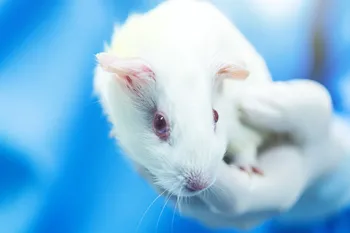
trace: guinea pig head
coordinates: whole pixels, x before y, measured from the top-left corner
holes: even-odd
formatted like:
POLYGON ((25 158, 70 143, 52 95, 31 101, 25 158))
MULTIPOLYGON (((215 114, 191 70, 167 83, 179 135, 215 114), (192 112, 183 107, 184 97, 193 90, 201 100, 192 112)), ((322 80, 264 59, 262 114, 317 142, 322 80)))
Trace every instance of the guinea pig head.
MULTIPOLYGON (((184 81, 171 82, 153 70, 150 65, 142 59, 136 58, 121 58, 109 53, 101 53, 97 55, 98 64, 95 76, 95 89, 105 112, 113 126, 114 135, 126 155, 139 167, 147 171, 149 181, 158 188, 176 196, 190 196, 195 195, 210 188, 215 181, 218 165, 222 160, 226 150, 226 140, 223 132, 217 132, 216 125, 220 123, 220 114, 213 107, 211 103, 211 81, 209 85, 201 84, 191 86, 191 82, 183 85, 184 81)), ((226 75, 231 70, 227 67, 219 71, 223 73, 217 76, 226 75)))

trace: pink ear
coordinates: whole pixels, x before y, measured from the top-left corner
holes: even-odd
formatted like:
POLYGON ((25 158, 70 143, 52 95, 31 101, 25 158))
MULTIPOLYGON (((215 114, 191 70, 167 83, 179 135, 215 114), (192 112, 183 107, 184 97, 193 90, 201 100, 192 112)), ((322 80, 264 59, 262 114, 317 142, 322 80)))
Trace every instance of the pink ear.
POLYGON ((230 78, 239 80, 243 80, 247 78, 248 77, 250 73, 244 66, 245 65, 230 64, 226 64, 220 68, 217 72, 217 77, 222 78, 230 78))
POLYGON ((106 71, 115 74, 117 78, 124 82, 126 86, 130 89, 134 91, 140 91, 138 90, 144 86, 149 81, 155 81, 155 74, 147 64, 142 59, 136 58, 120 58, 113 54, 104 52, 96 55, 97 60, 100 66, 106 71))

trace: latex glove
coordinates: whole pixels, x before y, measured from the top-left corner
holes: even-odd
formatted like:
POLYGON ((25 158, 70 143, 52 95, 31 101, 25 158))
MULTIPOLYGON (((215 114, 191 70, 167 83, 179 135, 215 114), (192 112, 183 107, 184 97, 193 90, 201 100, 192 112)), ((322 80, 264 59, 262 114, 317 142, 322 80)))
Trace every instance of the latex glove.
POLYGON ((234 166, 229 166, 223 163, 212 191, 178 204, 181 213, 198 220, 207 226, 221 228, 232 227, 248 229, 258 225, 266 220, 289 212, 308 188, 319 179, 335 169, 344 155, 333 136, 332 125, 332 108, 329 93, 320 85, 310 80, 293 80, 295 81, 269 83, 253 87, 246 93, 241 104, 243 115, 246 122, 257 127, 279 133, 290 133, 296 143, 291 145, 287 144, 277 145, 264 152, 261 156, 259 167, 264 170, 265 176, 261 177, 257 176, 250 179, 245 173, 241 172, 234 166))

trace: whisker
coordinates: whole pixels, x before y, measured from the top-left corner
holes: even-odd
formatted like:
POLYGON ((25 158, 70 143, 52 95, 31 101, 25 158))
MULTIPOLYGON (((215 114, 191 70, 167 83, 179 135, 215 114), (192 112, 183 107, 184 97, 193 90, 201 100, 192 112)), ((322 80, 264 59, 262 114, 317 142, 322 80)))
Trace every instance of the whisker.
POLYGON ((175 207, 173 211, 173 214, 171 228, 171 233, 173 233, 174 229, 174 225, 175 213, 178 205, 179 197, 178 195, 177 197, 175 207))
POLYGON ((165 202, 159 215, 158 218, 156 226, 156 232, 158 232, 159 224, 161 217, 162 214, 168 201, 170 198, 169 194, 166 198, 167 198, 165 202))
POLYGON ((209 191, 211 192, 209 193, 213 196, 211 197, 218 199, 219 195, 218 196, 217 190, 213 189, 209 191))
MULTIPOLYGON (((215 190, 209 189, 207 191, 206 189, 204 196, 205 200, 212 200, 213 198, 217 198, 217 196, 215 192, 213 191, 215 190)), ((205 201, 208 203, 212 203, 209 201, 205 201)), ((208 204, 207 204, 208 206, 208 208, 210 208, 208 204)))
POLYGON ((184 202, 187 206, 188 205, 190 204, 189 199, 189 197, 188 196, 184 196, 184 202))
POLYGON ((179 212, 183 211, 181 209, 181 205, 183 198, 182 196, 177 196, 177 204, 179 212))
POLYGON ((165 208, 171 197, 171 193, 170 191, 166 198, 166 200, 160 213, 157 221, 156 228, 156 232, 158 232, 158 231, 160 220, 165 208))
POLYGON ((138 232, 142 222, 144 219, 146 215, 150 209, 154 204, 165 192, 164 190, 163 192, 156 197, 147 208, 143 214, 137 226, 136 231, 137 232, 138 232))
POLYGON ((221 187, 216 185, 212 187, 215 187, 215 189, 211 189, 209 190, 213 193, 214 197, 218 198, 219 200, 220 195, 226 195, 226 191, 221 187))
POLYGON ((217 201, 219 201, 223 198, 220 197, 224 196, 228 196, 225 194, 227 194, 227 190, 225 190, 221 187, 216 185, 215 186, 214 185, 215 189, 210 189, 211 195, 212 193, 213 198, 216 198, 217 201))

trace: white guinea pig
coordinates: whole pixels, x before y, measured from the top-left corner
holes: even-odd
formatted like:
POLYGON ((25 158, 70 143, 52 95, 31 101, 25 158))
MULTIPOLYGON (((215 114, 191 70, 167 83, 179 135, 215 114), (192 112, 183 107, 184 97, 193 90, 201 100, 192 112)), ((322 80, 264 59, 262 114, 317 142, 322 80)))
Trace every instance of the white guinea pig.
MULTIPOLYGON (((155 185, 177 196, 192 196, 208 188, 214 183, 218 165, 222 160, 228 147, 238 151, 237 157, 241 158, 240 152, 247 158, 258 142, 256 133, 239 122, 235 105, 229 106, 223 102, 217 102, 222 96, 220 89, 223 80, 230 79, 232 88, 231 98, 239 97, 245 83, 270 80, 270 76, 264 61, 245 38, 218 9, 206 1, 194 0, 173 0, 164 2, 145 14, 130 16, 122 27, 114 33, 110 47, 97 55, 98 64, 95 71, 95 90, 106 114, 113 127, 113 134, 120 146, 135 165, 146 169, 152 176, 155 185), (244 153, 246 147, 249 153, 244 153)), ((248 161, 243 158, 237 162, 248 161)))

